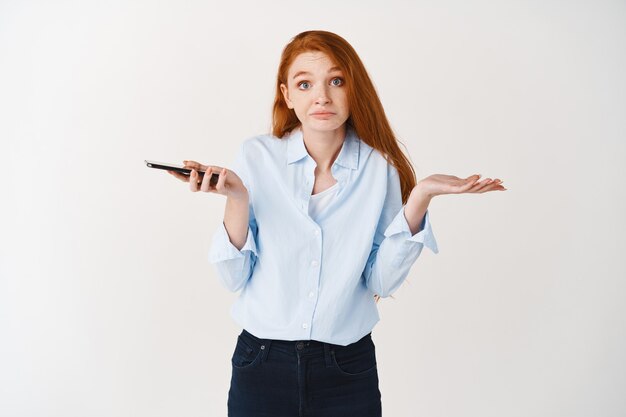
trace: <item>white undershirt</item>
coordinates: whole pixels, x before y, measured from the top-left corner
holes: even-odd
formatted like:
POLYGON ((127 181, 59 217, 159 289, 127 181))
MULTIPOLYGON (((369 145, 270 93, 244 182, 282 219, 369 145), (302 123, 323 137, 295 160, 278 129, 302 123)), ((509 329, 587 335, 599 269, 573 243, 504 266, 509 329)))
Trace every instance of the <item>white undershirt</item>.
POLYGON ((330 203, 333 199, 337 193, 338 189, 338 182, 329 188, 319 193, 311 195, 309 203, 309 214, 312 219, 316 220, 318 217, 330 203))

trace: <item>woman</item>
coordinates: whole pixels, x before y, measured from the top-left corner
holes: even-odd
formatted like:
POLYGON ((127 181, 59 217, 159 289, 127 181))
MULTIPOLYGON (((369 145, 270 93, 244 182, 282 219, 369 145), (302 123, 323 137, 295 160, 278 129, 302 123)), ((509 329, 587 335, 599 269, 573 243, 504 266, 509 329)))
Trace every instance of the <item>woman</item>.
POLYGON ((445 194, 478 193, 505 189, 499 180, 478 181, 480 174, 465 178, 435 174, 416 182, 414 171, 398 145, 371 80, 356 52, 342 37, 326 31, 309 31, 298 34, 283 50, 277 80, 272 133, 244 140, 232 169, 184 161, 193 172, 189 177, 170 171, 173 176, 188 182, 191 190, 226 195, 224 222, 215 233, 208 260, 216 265, 222 284, 231 291, 242 290, 230 313, 243 328, 232 356, 232 375, 228 401, 228 416, 381 416, 381 404, 375 349, 370 333, 379 319, 376 304, 380 298, 389 296, 401 285, 425 245, 435 253, 439 252, 430 226, 427 208, 433 197, 445 194), (208 182, 214 172, 220 175, 215 186, 208 182), (196 170, 204 170, 208 174, 200 178, 196 170))

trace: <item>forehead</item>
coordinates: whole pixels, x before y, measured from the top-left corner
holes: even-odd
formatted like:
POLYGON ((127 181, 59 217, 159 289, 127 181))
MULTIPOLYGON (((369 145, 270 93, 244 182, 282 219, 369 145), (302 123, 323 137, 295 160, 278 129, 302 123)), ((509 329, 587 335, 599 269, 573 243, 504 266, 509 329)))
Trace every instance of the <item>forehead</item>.
POLYGON ((326 53, 318 51, 310 51, 304 52, 296 56, 291 65, 288 72, 291 78, 295 73, 303 71, 310 72, 321 72, 326 73, 333 68, 337 66, 326 53))

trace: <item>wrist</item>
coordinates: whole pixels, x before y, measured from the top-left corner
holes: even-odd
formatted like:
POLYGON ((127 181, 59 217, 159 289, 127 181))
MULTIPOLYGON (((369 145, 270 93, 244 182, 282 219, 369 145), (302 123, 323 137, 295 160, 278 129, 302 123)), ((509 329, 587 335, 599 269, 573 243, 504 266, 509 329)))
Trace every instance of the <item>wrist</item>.
POLYGON ((249 196, 247 190, 242 191, 244 192, 238 193, 231 193, 227 195, 227 200, 233 203, 238 204, 248 204, 249 200, 249 196))
POLYGON ((419 181, 416 185, 411 192, 411 194, 414 194, 417 199, 421 200, 430 201, 435 195, 432 194, 426 189, 421 181, 419 181))

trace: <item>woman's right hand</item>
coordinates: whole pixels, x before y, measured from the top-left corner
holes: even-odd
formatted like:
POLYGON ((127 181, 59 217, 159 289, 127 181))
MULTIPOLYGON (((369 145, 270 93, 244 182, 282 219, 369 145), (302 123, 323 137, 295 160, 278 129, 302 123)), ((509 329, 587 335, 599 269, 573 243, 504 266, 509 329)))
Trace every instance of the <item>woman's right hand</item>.
POLYGON ((200 191, 220 194, 235 199, 242 199, 248 197, 248 192, 242 181, 233 171, 217 166, 206 166, 194 161, 184 161, 184 167, 191 170, 191 175, 188 176, 174 171, 166 171, 180 180, 189 183, 189 187, 192 192, 196 192, 200 191), (219 173, 219 179, 215 186, 210 185, 210 179, 213 173, 219 173), (197 170, 205 171, 203 178, 201 181, 197 170))

